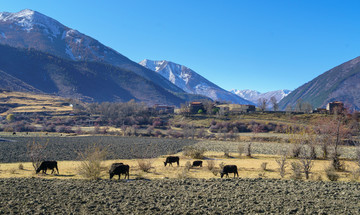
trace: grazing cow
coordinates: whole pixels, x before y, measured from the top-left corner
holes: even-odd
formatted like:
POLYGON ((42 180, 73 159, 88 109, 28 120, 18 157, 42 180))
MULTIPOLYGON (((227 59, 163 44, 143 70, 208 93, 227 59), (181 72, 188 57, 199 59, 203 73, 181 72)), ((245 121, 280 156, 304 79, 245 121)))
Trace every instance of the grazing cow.
POLYGON ((225 165, 223 168, 223 169, 221 173, 221 177, 222 179, 224 175, 228 175, 226 176, 229 177, 228 173, 234 173, 234 179, 236 174, 239 178, 238 169, 237 171, 237 166, 235 165, 225 165))
POLYGON ((125 180, 127 175, 128 179, 129 179, 129 165, 128 165, 121 163, 115 163, 113 164, 112 164, 110 169, 109 171, 110 179, 112 179, 114 175, 119 175, 119 181, 120 179, 121 174, 124 174, 125 176, 125 180))
POLYGON ((172 166, 173 165, 171 164, 176 162, 178 167, 179 165, 179 157, 177 156, 168 156, 166 159, 166 161, 164 163, 165 166, 168 164, 172 166))
POLYGON ((192 167, 193 167, 197 166, 202 167, 202 165, 203 161, 193 161, 192 167))
POLYGON ((56 168, 58 175, 59 173, 58 167, 57 165, 57 161, 43 161, 39 167, 37 168, 36 173, 39 173, 41 171, 46 174, 47 169, 51 169, 52 171, 51 175, 52 174, 53 174, 56 168))

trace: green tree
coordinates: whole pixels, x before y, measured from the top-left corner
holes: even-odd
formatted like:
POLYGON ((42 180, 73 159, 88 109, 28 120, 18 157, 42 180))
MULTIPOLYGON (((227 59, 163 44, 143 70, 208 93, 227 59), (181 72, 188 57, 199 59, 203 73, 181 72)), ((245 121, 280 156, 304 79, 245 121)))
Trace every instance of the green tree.
POLYGON ((8 116, 7 114, 6 120, 10 122, 12 122, 14 119, 14 115, 13 114, 9 114, 8 116))

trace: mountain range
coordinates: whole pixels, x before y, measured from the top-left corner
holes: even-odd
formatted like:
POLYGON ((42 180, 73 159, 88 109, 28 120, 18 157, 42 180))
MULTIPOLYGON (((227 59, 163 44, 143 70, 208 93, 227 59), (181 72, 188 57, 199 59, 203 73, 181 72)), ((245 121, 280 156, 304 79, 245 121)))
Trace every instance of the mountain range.
POLYGON ((224 101, 232 103, 241 104, 252 104, 252 102, 246 100, 232 93, 221 88, 189 68, 185 66, 168 61, 164 60, 160 61, 155 61, 146 59, 138 63, 141 65, 149 69, 158 73, 186 92, 193 94, 198 94, 209 97, 213 100, 220 101, 224 101))
POLYGON ((279 102, 279 108, 284 109, 288 106, 293 106, 300 101, 309 103, 314 107, 323 107, 330 101, 341 101, 351 108, 360 110, 360 57, 354 59, 340 65, 326 72, 291 92, 284 90, 275 91, 262 94, 256 91, 244 90, 233 90, 229 92, 216 85, 189 68, 169 61, 155 61, 147 60, 137 63, 124 56, 113 49, 102 44, 97 40, 68 27, 53 19, 38 12, 27 9, 16 13, 0 12, 0 88, 22 91, 41 93, 52 93, 67 97, 79 98, 88 101, 100 102, 105 101, 126 101, 133 99, 151 104, 162 104, 179 105, 187 101, 210 98, 214 100, 227 101, 240 104, 256 104, 259 98, 270 99, 273 95, 279 102))
POLYGON ((234 89, 229 92, 231 92, 239 96, 256 104, 258 104, 259 99, 265 99, 268 101, 270 101, 271 97, 275 97, 277 101, 278 102, 288 95, 288 94, 292 92, 289 90, 283 89, 285 90, 270 91, 265 93, 261 93, 255 90, 250 90, 248 89, 244 90, 240 90, 234 89))
MULTIPOLYGON (((111 65, 117 67, 116 71, 127 71, 127 74, 134 73, 158 88, 162 88, 162 93, 155 96, 165 98, 156 100, 150 103, 166 103, 169 101, 174 101, 167 104, 174 104, 178 105, 181 103, 194 98, 207 98, 203 96, 190 95, 157 73, 140 65, 94 39, 75 30, 65 26, 53 19, 35 11, 27 9, 16 13, 12 13, 4 12, 0 13, 0 44, 6 45, 19 48, 34 49, 51 55, 58 58, 59 62, 71 64, 70 61, 87 62, 94 62, 111 65), (63 62, 61 59, 69 60, 63 62)), ((115 92, 117 99, 104 94, 104 100, 99 97, 90 97, 95 101, 102 101, 106 100, 111 101, 126 100, 133 97, 128 94, 123 94, 115 92)), ((64 87, 58 89, 59 95, 75 96, 77 92, 75 85, 69 86, 63 84, 56 87, 64 87), (75 94, 69 94, 71 90, 75 94), (60 93, 65 91, 68 93, 60 93)), ((29 85, 29 77, 23 78, 19 76, 14 77, 29 85)), ((81 93, 81 96, 89 97, 86 90, 81 93)), ((18 59, 16 57, 9 60, 15 64, 18 59)), ((63 67, 62 65, 52 62, 53 66, 63 67)), ((104 85, 104 83, 98 83, 94 80, 93 84, 104 85)), ((132 93, 139 89, 133 86, 132 93)), ((26 73, 23 71, 16 75, 22 74, 26 77, 26 73)), ((153 93, 158 94, 150 91, 143 96, 153 93)), ((36 60, 44 61, 44 57, 36 60)), ((6 77, 13 76, 10 72, 6 77)), ((70 71, 64 71, 64 73, 70 74, 70 71)), ((24 52, 18 50, 20 54, 24 54, 24 52)), ((90 90, 94 86, 88 86, 90 90)), ((8 71, 4 70, 1 72, 5 73, 8 71)), ((124 77, 123 78, 130 79, 130 77, 124 77)), ((40 62, 34 62, 35 65, 40 62)), ((125 84, 125 80, 121 83, 125 84)), ((129 81, 128 84, 133 82, 129 81)))
POLYGON ((333 68, 291 92, 290 94, 280 101, 279 106, 280 108, 284 109, 288 106, 294 107, 297 101, 308 102, 315 108, 321 107, 325 107, 327 103, 335 101, 341 101, 349 108, 359 110, 360 108, 360 56, 333 68))

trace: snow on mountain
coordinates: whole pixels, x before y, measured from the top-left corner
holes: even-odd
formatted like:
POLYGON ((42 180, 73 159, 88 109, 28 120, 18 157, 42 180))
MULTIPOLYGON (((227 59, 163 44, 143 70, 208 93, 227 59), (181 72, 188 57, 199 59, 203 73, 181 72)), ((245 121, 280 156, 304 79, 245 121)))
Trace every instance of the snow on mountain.
POLYGON ((161 61, 154 61, 146 59, 138 63, 141 65, 149 69, 158 73, 186 92, 194 94, 198 94, 206 96, 214 100, 219 101, 227 101, 238 104, 252 104, 252 102, 246 100, 221 88, 213 83, 209 81, 189 68, 185 66, 181 65, 168 61, 163 60, 161 61))
POLYGON ((286 96, 291 93, 291 91, 286 89, 282 90, 272 91, 264 93, 261 93, 257 91, 248 89, 242 90, 233 89, 233 90, 229 91, 239 96, 256 104, 257 104, 259 99, 262 98, 267 99, 269 102, 271 97, 275 97, 278 102, 286 96))
POLYGON ((175 92, 183 93, 183 91, 157 73, 143 67, 124 56, 111 48, 104 45, 95 39, 88 36, 74 29, 72 29, 49 17, 33 10, 26 9, 16 13, 0 12, 0 43, 14 47, 31 48, 67 59, 80 61, 94 61, 113 65, 134 72, 164 88, 170 91, 175 92))
POLYGON ((60 23, 55 20, 45 16, 40 13, 27 9, 21 11, 16 13, 12 13, 4 12, 0 13, 0 21, 7 22, 11 22, 19 26, 24 30, 28 32, 29 32, 33 29, 34 25, 41 26, 45 32, 54 37, 56 37, 60 34, 60 30, 59 25, 61 25, 60 23))

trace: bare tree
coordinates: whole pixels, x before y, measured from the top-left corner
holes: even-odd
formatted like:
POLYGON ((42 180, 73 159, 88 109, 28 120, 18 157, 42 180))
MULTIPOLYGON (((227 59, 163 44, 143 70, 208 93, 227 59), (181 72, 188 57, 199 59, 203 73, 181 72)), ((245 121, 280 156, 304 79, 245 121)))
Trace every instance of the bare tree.
POLYGON ((296 102, 295 107, 295 111, 297 112, 301 112, 303 109, 303 103, 302 99, 298 99, 296 102))
POLYGON ((340 160, 340 149, 339 147, 343 139, 348 138, 350 134, 350 130, 348 128, 346 124, 346 120, 345 116, 347 115, 340 113, 336 114, 333 119, 331 119, 325 118, 321 120, 317 126, 317 134, 322 135, 324 140, 326 140, 327 144, 332 148, 332 152, 330 155, 331 164, 336 171, 342 170, 344 167, 340 160))
POLYGON ((311 113, 313 109, 313 106, 308 102, 304 102, 306 103, 303 103, 301 111, 305 113, 311 113))
POLYGON ((270 99, 270 104, 271 102, 274 111, 277 111, 279 107, 278 104, 277 100, 273 95, 270 99))
POLYGON ((280 155, 282 156, 278 159, 276 159, 276 161, 279 167, 279 173, 282 179, 285 175, 286 169, 285 171, 287 164, 287 159, 286 155, 280 155))
POLYGON ((310 175, 313 164, 313 160, 314 160, 313 154, 310 147, 305 147, 301 156, 300 162, 301 162, 305 176, 306 179, 309 179, 309 175, 310 175))
POLYGON ((258 104, 261 111, 265 111, 267 107, 267 104, 268 100, 264 98, 259 98, 258 100, 258 104))
POLYGON ((291 105, 289 104, 288 104, 285 109, 286 113, 291 113, 293 110, 291 105))
POLYGON ((40 165, 42 161, 46 160, 47 157, 46 150, 49 140, 48 139, 45 143, 41 140, 37 142, 34 139, 33 142, 28 144, 27 145, 27 154, 29 157, 32 163, 32 165, 35 170, 37 170, 40 165))

